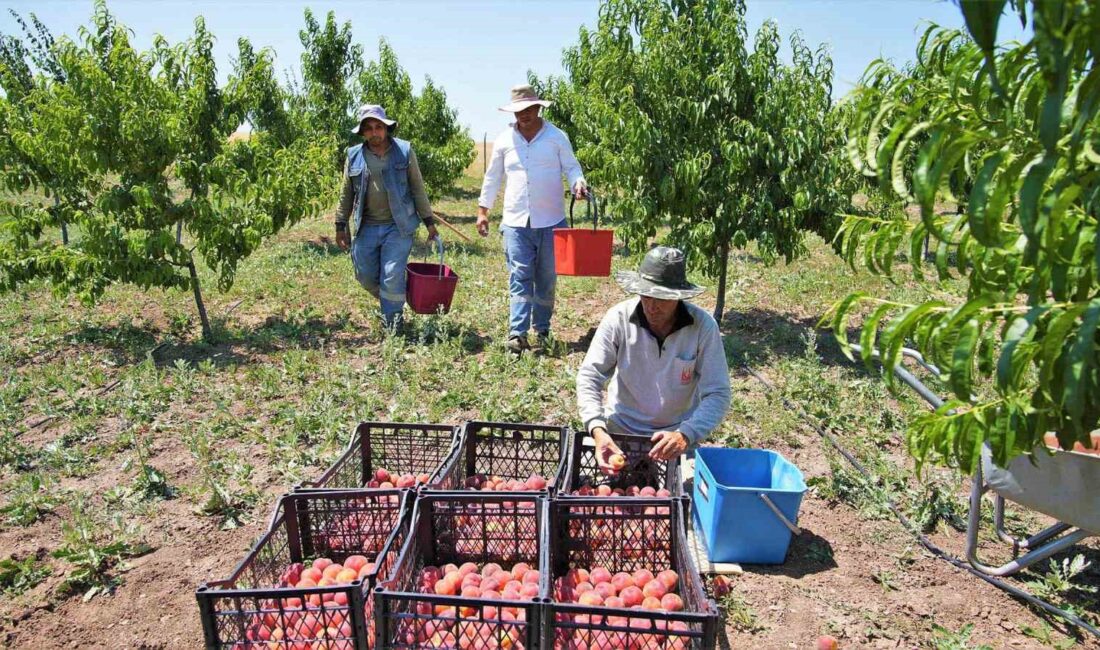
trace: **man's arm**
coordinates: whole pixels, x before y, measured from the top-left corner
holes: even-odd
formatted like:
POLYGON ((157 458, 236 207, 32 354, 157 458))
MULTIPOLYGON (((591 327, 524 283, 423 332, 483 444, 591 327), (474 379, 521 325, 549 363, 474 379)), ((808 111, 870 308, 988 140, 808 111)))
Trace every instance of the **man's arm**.
POLYGON ((574 154, 572 147, 567 135, 559 130, 561 141, 558 148, 559 156, 559 161, 570 188, 576 193, 578 192, 578 183, 582 183, 581 188, 587 189, 587 185, 580 165, 574 154))
POLYGON ((597 465, 605 474, 614 475, 622 468, 616 462, 623 460, 621 450, 608 435, 603 409, 603 389, 614 372, 617 365, 619 343, 621 339, 615 310, 610 310, 599 325, 576 377, 576 386, 579 411, 586 430, 595 440, 597 465))
POLYGON ((417 211, 426 226, 434 225, 435 221, 429 199, 426 192, 426 187, 424 181, 415 152, 410 149, 408 163, 408 168, 407 173, 409 185, 417 211))
POLYGON ((700 403, 688 420, 681 423, 680 429, 694 446, 706 439, 721 422, 730 407, 731 393, 727 361, 717 325, 711 320, 703 334, 696 366, 700 376, 697 388, 700 398, 700 403))
POLYGON ((336 242, 339 247, 346 250, 350 247, 350 235, 348 231, 348 220, 355 198, 355 193, 353 183, 347 173, 347 163, 345 160, 344 173, 344 182, 339 203, 335 215, 336 242))
POLYGON ((603 410, 603 389, 613 374, 617 365, 619 338, 616 310, 611 310, 605 316, 599 325, 576 376, 576 388, 579 413, 587 431, 591 433, 595 427, 606 427, 603 410))

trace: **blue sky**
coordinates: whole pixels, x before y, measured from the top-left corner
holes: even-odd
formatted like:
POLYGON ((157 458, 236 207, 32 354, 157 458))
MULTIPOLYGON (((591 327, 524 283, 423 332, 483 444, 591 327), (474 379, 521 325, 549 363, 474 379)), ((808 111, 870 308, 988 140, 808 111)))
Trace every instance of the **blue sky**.
MULTIPOLYGON (((222 77, 229 72, 238 37, 247 36, 256 46, 274 48, 279 69, 297 68, 301 51, 298 33, 303 24, 303 9, 308 6, 321 18, 332 9, 340 21, 351 20, 355 39, 371 58, 375 56, 379 37, 385 37, 418 87, 427 74, 447 91, 449 99, 476 140, 488 131, 490 138, 509 123, 509 116, 495 109, 506 102, 510 86, 525 81, 528 68, 542 76, 561 73, 561 50, 575 42, 580 25, 595 25, 599 2, 584 0, 480 0, 467 2, 435 0, 332 2, 197 0, 113 0, 107 7, 134 32, 136 45, 145 49, 158 32, 174 43, 190 36, 195 16, 202 15, 217 40, 216 52, 222 77)), ((823 42, 830 46, 835 66, 834 96, 841 96, 849 90, 871 60, 881 56, 900 63, 911 59, 925 20, 948 26, 962 26, 961 15, 956 5, 939 0, 747 0, 750 33, 769 17, 778 23, 784 40, 797 28, 812 47, 823 42)), ((91 0, 36 0, 2 5, 23 14, 34 12, 56 34, 76 35, 78 27, 87 24, 93 8, 91 0)), ((1000 39, 1020 38, 1022 33, 1017 19, 1007 16, 1001 22, 1000 39)), ((0 32, 19 33, 15 23, 5 10, 0 18, 0 32)))

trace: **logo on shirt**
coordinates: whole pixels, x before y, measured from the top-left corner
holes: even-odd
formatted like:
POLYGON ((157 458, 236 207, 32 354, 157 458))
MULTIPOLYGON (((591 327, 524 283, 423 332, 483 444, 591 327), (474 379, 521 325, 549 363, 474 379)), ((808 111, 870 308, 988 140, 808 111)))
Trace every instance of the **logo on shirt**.
POLYGON ((687 385, 691 383, 693 372, 692 368, 685 368, 681 370, 680 377, 681 385, 687 385))

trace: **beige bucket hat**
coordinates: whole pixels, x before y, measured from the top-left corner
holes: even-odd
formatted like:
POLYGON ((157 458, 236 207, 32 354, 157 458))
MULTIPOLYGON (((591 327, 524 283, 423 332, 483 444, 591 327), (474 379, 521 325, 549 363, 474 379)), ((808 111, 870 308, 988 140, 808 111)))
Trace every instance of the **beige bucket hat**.
POLYGON ((537 104, 547 108, 551 105, 550 101, 540 99, 532 86, 525 84, 516 86, 511 89, 511 102, 508 104, 499 108, 500 111, 513 113, 521 111, 533 105, 537 104))

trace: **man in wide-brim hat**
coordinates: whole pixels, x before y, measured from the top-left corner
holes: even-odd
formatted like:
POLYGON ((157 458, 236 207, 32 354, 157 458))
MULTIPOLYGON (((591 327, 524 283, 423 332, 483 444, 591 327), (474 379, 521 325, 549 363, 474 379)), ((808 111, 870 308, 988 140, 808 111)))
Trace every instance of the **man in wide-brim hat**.
POLYGON ((608 433, 630 433, 650 436, 653 443, 649 456, 655 460, 670 460, 699 444, 718 426, 728 410, 731 396, 728 367, 717 322, 707 311, 686 301, 704 291, 687 280, 685 258, 679 249, 657 245, 645 255, 637 272, 621 271, 615 275, 621 287, 635 296, 610 308, 599 325, 576 377, 577 398, 581 418, 596 444, 598 465, 605 473, 614 474, 623 467, 615 456, 622 453, 608 433), (607 385, 606 405, 602 394, 607 385))
POLYGON ((382 106, 367 103, 357 110, 357 126, 351 130, 365 141, 347 149, 342 193, 335 216, 336 242, 344 250, 350 250, 356 279, 368 292, 379 300, 383 326, 391 332, 400 326, 406 297, 406 264, 412 248, 415 232, 422 223, 426 228, 430 240, 439 236, 418 162, 410 142, 392 136, 398 121, 389 118, 382 106))
POLYGON ((533 328, 541 345, 549 338, 555 297, 556 277, 552 230, 565 226, 562 176, 566 178, 573 194, 580 199, 587 195, 587 185, 568 138, 564 133, 541 117, 540 112, 551 103, 540 98, 530 85, 522 85, 512 88, 510 102, 499 109, 514 114, 515 122, 494 140, 492 153, 483 182, 478 208, 477 229, 482 237, 489 233, 489 214, 502 182, 506 180, 501 230, 504 240, 504 250, 509 273, 510 312, 507 348, 517 355, 528 348, 528 330, 533 328))

